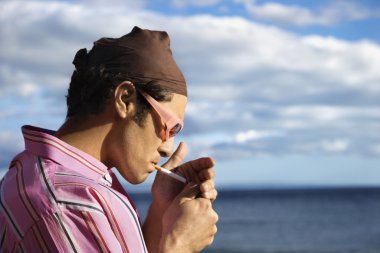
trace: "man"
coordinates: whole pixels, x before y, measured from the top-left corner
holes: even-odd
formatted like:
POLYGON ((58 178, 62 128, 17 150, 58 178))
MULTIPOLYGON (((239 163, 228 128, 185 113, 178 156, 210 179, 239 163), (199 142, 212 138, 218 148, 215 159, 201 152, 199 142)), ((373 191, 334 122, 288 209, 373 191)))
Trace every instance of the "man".
POLYGON ((217 215, 210 204, 216 197, 217 193, 214 187, 214 161, 210 158, 202 158, 181 164, 186 153, 186 145, 182 142, 173 154, 174 137, 182 129, 185 108, 187 100, 186 84, 182 74, 172 57, 167 33, 145 30, 135 27, 132 32, 118 39, 103 38, 95 42, 90 52, 84 49, 78 51, 73 62, 75 66, 67 96, 68 111, 66 121, 57 132, 30 126, 22 127, 26 149, 14 158, 7 173, 2 180, 0 186, 0 252, 198 252, 212 243, 216 229, 217 215), (159 161, 160 157, 171 157, 163 166, 186 178, 186 185, 158 172, 151 190, 153 198, 145 221, 141 227, 137 212, 133 204, 110 168, 115 167, 129 183, 138 184, 146 180, 159 161))

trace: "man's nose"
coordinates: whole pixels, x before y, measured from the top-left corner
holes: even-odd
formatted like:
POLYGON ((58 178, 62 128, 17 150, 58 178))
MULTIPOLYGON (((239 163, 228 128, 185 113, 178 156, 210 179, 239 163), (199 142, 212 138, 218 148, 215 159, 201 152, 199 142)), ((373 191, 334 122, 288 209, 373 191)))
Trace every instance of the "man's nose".
POLYGON ((170 138, 167 140, 162 142, 158 149, 159 154, 160 152, 161 157, 170 157, 172 155, 174 147, 174 138, 170 138))

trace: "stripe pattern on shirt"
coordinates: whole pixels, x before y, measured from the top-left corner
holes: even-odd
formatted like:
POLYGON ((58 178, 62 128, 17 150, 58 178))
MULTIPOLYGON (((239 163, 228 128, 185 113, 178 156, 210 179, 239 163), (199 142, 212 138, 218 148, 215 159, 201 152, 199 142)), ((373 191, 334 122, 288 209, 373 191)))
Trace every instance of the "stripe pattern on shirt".
POLYGON ((18 155, 12 162, 10 168, 0 183, 0 252, 143 252, 147 252, 137 213, 125 194, 111 188, 112 180, 109 176, 106 167, 86 154, 79 151, 46 132, 25 128, 23 132, 26 144, 26 150, 18 155))

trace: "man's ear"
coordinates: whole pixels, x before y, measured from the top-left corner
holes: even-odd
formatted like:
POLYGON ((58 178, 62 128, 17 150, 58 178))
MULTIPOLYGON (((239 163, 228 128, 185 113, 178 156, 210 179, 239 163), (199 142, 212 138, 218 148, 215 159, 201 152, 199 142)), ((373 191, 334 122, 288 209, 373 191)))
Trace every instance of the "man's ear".
POLYGON ((124 81, 117 86, 114 93, 115 97, 115 108, 118 114, 121 118, 126 118, 131 113, 133 113, 135 107, 136 99, 136 89, 133 83, 129 81, 124 81))

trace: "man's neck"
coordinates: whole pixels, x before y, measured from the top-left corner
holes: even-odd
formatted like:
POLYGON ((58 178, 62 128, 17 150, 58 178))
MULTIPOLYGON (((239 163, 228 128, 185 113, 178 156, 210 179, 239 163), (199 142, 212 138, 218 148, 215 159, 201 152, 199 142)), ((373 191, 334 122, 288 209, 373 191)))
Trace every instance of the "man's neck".
POLYGON ((74 117, 69 118, 58 130, 55 135, 58 138, 72 146, 81 150, 86 153, 103 162, 107 159, 102 156, 102 149, 105 144, 105 139, 109 132, 111 128, 111 124, 105 121, 104 122, 99 119, 99 117, 93 117, 89 116, 84 118, 74 117))

